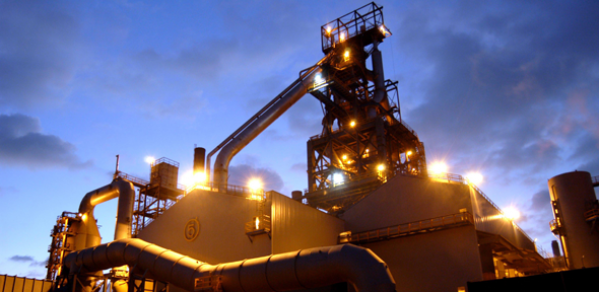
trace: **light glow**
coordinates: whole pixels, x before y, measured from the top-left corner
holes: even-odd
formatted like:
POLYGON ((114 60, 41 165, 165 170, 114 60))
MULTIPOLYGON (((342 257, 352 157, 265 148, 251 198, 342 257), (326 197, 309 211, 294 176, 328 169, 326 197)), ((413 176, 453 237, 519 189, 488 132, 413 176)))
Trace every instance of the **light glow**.
POLYGON ((385 168, 385 167, 383 164, 379 164, 377 167, 377 169, 379 172, 384 170, 385 168))
POLYGON ((322 73, 317 73, 315 76, 314 81, 315 85, 318 85, 324 83, 325 81, 321 74, 322 73))
POLYGON ((343 42, 345 39, 345 33, 341 33, 340 36, 340 42, 343 42))
POLYGON ((206 173, 202 171, 199 171, 195 173, 193 171, 189 171, 180 176, 180 182, 185 186, 188 192, 195 189, 208 189, 206 188, 207 182, 207 178, 208 180, 206 173))
POLYGON ((332 30, 331 27, 327 27, 326 29, 327 35, 331 35, 330 34, 332 30))
POLYGON ((520 212, 516 209, 514 207, 510 207, 506 209, 503 211, 505 218, 513 221, 518 219, 520 216, 520 212))
POLYGON ((248 182, 248 187, 249 187, 251 191, 256 192, 262 190, 263 186, 263 184, 261 180, 256 178, 252 179, 248 182))
POLYGON ((439 175, 442 174, 447 173, 448 169, 447 165, 443 162, 434 162, 429 168, 430 172, 435 175, 439 175))
POLYGON ((347 155, 343 155, 342 158, 342 160, 347 160, 347 155))
POLYGON ((154 163, 156 159, 154 157, 150 156, 146 156, 144 160, 145 160, 145 162, 149 164, 153 164, 154 163))
POLYGON ((408 151, 406 154, 406 156, 408 156, 412 154, 412 151, 408 151))
POLYGON ((466 175, 467 182, 476 185, 478 185, 483 182, 483 175, 477 172, 473 172, 466 175))
POLYGON ((334 173, 333 176, 333 186, 335 186, 340 185, 344 183, 344 178, 342 174, 340 173, 334 173))
POLYGON ((355 127, 356 124, 355 121, 351 121, 350 123, 350 127, 353 127, 351 128, 355 127))
POLYGON ((256 218, 255 220, 255 224, 256 230, 257 230, 261 229, 259 228, 259 224, 260 222, 259 217, 254 217, 256 218))
POLYGON ((344 61, 348 61, 350 57, 350 53, 349 50, 346 50, 344 53, 344 61))

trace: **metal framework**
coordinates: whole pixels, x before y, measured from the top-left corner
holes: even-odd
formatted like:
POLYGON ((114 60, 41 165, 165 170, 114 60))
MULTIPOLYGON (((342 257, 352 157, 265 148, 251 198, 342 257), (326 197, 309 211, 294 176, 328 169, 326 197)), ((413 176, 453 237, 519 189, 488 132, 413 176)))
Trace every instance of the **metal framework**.
POLYGON ((64 257, 69 253, 74 250, 74 238, 76 230, 73 229, 73 225, 72 223, 81 221, 81 218, 79 214, 65 211, 57 219, 57 221, 51 233, 52 241, 48 251, 50 254, 47 266, 47 274, 46 279, 54 281, 58 275, 60 275, 64 257))
POLYGON ((362 198, 390 178, 398 174, 426 175, 426 163, 424 146, 415 131, 402 121, 399 103, 397 83, 389 80, 384 80, 381 54, 377 46, 390 33, 383 23, 382 7, 370 3, 321 27, 323 53, 328 54, 333 51, 335 57, 323 66, 322 76, 318 76, 310 93, 321 102, 324 114, 322 134, 312 137, 307 143, 308 155, 308 191, 304 196, 310 205, 323 209, 330 213, 339 213, 362 198), (367 69, 366 60, 372 58, 373 70, 367 69))
POLYGON ((149 224, 173 205, 185 194, 185 190, 183 186, 177 183, 178 169, 179 163, 164 157, 154 161, 151 165, 151 180, 147 181, 137 177, 118 171, 115 173, 115 177, 119 177, 132 183, 138 191, 135 197, 132 226, 132 236, 136 237, 142 229, 149 225, 149 224))

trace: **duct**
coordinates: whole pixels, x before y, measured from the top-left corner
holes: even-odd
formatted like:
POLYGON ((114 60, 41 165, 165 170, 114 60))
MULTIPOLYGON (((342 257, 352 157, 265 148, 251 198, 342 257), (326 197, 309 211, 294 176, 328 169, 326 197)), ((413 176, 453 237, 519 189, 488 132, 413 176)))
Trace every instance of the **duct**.
POLYGON ((223 291, 236 292, 281 291, 317 288, 347 281, 359 292, 395 292, 395 282, 386 265, 381 259, 368 249, 349 244, 306 249, 217 265, 213 266, 144 241, 139 238, 116 240, 110 243, 70 253, 65 259, 65 264, 72 275, 82 272, 94 272, 122 265, 128 265, 133 268, 134 273, 142 274, 157 281, 167 282, 188 291, 194 291, 195 278, 219 275, 223 291))
MULTIPOLYGON (((386 92, 383 63, 382 58, 382 52, 378 49, 379 41, 375 40, 373 42, 372 56, 371 54, 374 77, 375 90, 373 98, 373 101, 381 105, 387 112, 390 108, 389 102, 387 98, 386 92)), ((377 116, 376 111, 376 107, 370 107, 368 111, 369 118, 374 118, 377 116)), ((389 117, 387 121, 390 121, 389 117)))
MULTIPOLYGON (((330 53, 303 74, 280 94, 276 97, 245 123, 222 143, 209 153, 207 159, 209 168, 210 162, 210 158, 216 151, 220 150, 215 162, 214 169, 214 182, 217 186, 226 188, 228 177, 228 167, 232 158, 264 130, 276 120, 288 109, 307 93, 307 91, 313 83, 314 76, 322 71, 320 65, 328 59, 334 53, 330 53)), ((205 173, 209 174, 209 170, 205 173)))
POLYGON ((90 192, 85 195, 80 204, 79 211, 82 217, 75 240, 75 245, 77 249, 83 249, 101 244, 101 239, 97 225, 93 213, 95 206, 118 197, 117 216, 114 239, 130 238, 131 234, 131 224, 135 192, 133 184, 124 180, 117 178, 110 184, 90 192))

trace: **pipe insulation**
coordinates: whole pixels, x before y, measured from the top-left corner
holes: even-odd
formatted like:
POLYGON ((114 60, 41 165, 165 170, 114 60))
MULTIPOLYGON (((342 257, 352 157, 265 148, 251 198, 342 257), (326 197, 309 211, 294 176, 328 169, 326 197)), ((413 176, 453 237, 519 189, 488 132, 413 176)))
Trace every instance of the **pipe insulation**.
POLYGON ((216 265, 210 265, 139 239, 138 238, 116 240, 110 243, 70 253, 65 257, 65 266, 70 269, 71 275, 82 272, 93 272, 110 268, 115 266, 128 265, 133 268, 134 273, 143 274, 147 277, 172 284, 188 291, 194 291, 195 278, 209 276, 220 276, 223 291, 235 292, 282 291, 316 288, 348 281, 359 292, 373 291, 388 292, 395 292, 395 282, 387 266, 378 256, 368 249, 349 244, 312 248, 216 265))
POLYGON ((314 76, 322 71, 320 66, 334 54, 331 52, 323 58, 290 85, 239 128, 208 154, 207 159, 207 169, 206 174, 209 175, 210 162, 211 156, 220 150, 214 164, 214 183, 219 186, 226 186, 228 179, 228 166, 233 157, 263 131, 275 121, 294 104, 302 97, 306 94, 308 89, 313 85, 314 76))
POLYGON ((117 217, 116 222, 114 239, 130 238, 131 234, 131 226, 134 200, 135 196, 135 191, 133 183, 117 178, 107 185, 86 194, 80 203, 79 212, 82 216, 82 220, 79 224, 78 232, 75 238, 75 245, 77 249, 82 249, 95 246, 101 244, 101 239, 97 225, 93 213, 95 206, 118 197, 117 217))

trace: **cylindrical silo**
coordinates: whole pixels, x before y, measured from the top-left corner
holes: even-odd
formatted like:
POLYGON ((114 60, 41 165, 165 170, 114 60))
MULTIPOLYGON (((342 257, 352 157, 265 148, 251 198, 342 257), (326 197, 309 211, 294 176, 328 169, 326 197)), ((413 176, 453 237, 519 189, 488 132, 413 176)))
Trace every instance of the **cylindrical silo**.
POLYGON ((599 233, 592 230, 592 222, 587 222, 584 214, 590 206, 594 205, 597 199, 595 194, 591 176, 588 172, 582 171, 576 171, 574 172, 564 173, 549 179, 548 184, 553 210, 554 217, 556 222, 554 232, 559 235, 562 246, 569 269, 577 269, 585 267, 599 267, 599 233))

